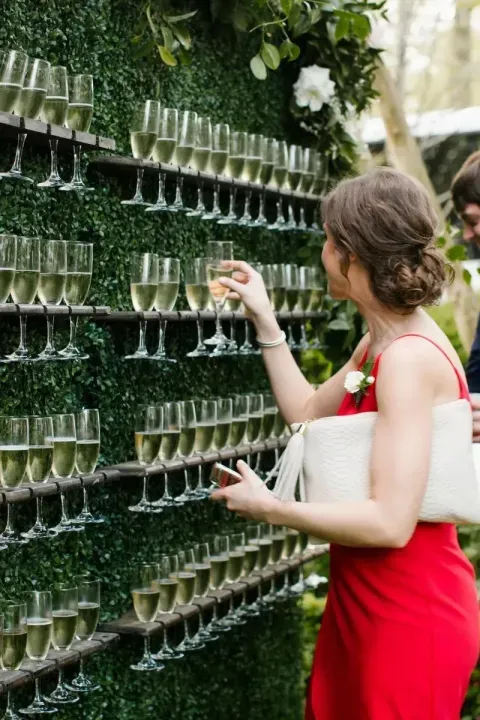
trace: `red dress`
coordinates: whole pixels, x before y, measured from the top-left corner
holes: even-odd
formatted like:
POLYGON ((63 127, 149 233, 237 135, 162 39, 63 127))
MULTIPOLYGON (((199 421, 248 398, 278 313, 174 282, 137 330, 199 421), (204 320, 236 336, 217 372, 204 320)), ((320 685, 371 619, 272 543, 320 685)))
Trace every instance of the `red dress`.
MULTIPOLYGON (((357 548, 331 544, 330 589, 315 652, 307 700, 306 720, 458 720, 470 677, 479 655, 479 611, 473 568, 459 547, 455 525, 446 523, 419 523, 406 547, 399 549, 357 548)), ((353 395, 347 393, 337 414, 344 415, 377 410, 374 384, 356 407, 353 395)), ((464 380, 455 368, 460 387, 460 398, 470 398, 464 380)), ((377 376, 380 356, 377 356, 372 375, 377 376)))

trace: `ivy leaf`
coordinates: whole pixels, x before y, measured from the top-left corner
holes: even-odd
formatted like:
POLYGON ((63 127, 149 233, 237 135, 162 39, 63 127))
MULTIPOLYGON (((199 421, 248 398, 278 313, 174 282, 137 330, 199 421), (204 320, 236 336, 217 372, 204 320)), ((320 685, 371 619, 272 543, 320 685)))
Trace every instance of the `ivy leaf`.
POLYGON ((258 80, 265 80, 267 76, 267 69, 265 64, 260 54, 258 54, 252 58, 250 62, 250 67, 253 74, 258 80))
POLYGON ((337 42, 344 38, 348 36, 350 31, 350 20, 348 16, 342 14, 339 18, 335 28, 335 39, 337 42))
POLYGON ((280 45, 279 50, 280 58, 284 59, 288 57, 290 61, 294 61, 299 57, 300 53, 300 48, 294 43, 289 39, 287 39, 280 45))
POLYGON ((359 39, 364 40, 369 36, 371 29, 370 22, 367 16, 363 15, 357 14, 352 22, 353 26, 353 30, 359 39))
POLYGON ((181 46, 178 52, 178 57, 182 66, 190 66, 192 62, 192 59, 190 54, 182 47, 181 46))
POLYGON ((467 255, 465 247, 462 245, 453 245, 446 250, 446 255, 447 259, 451 262, 455 262, 462 261, 467 259, 467 255))
POLYGON ((173 55, 168 48, 162 45, 157 45, 160 56, 162 60, 167 66, 174 67, 177 65, 177 60, 173 55))
POLYGON ((310 18, 308 14, 303 14, 293 28, 292 32, 294 37, 298 37, 301 35, 306 33, 311 27, 311 22, 310 18))
POLYGON ((190 33, 186 27, 182 26, 178 26, 172 28, 173 33, 175 36, 186 50, 190 50, 192 42, 190 33))
POLYGON ((171 51, 174 45, 174 37, 172 32, 168 26, 162 24, 161 30, 164 42, 164 46, 171 51))
POLYGON ((288 17, 291 11, 292 5, 292 0, 281 0, 281 7, 284 14, 284 15, 288 17))
POLYGON ((139 59, 148 55, 151 53, 155 46, 155 41, 152 39, 137 47, 134 53, 134 58, 139 59))
POLYGON ((196 10, 185 14, 173 16, 166 16, 165 14, 164 18, 167 22, 171 23, 175 23, 183 21, 191 18, 196 15, 198 11, 196 10))
POLYGON ((465 268, 464 267, 462 275, 464 281, 467 285, 471 285, 472 276, 470 272, 465 268))
POLYGON ((281 58, 278 50, 276 46, 267 42, 263 42, 261 49, 261 57, 263 61, 268 68, 272 70, 277 70, 279 66, 281 58))
POLYGON ((302 15, 302 11, 300 5, 294 5, 291 10, 288 17, 288 26, 291 31, 299 21, 302 15))

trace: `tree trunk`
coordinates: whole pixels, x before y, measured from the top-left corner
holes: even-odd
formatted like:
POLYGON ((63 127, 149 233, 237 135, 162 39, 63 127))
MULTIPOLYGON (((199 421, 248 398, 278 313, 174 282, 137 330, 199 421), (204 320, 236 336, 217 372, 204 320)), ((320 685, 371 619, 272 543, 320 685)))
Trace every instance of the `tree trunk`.
MULTIPOLYGON (((379 104, 385 127, 387 139, 386 143, 392 166, 414 177, 423 184, 429 193, 434 203, 441 222, 444 227, 446 218, 437 199, 436 193, 427 171, 420 149, 411 133, 407 123, 404 111, 394 82, 389 71, 383 62, 379 59, 375 81, 376 88, 379 93, 379 104)), ((479 310, 479 302, 471 287, 463 281, 463 267, 457 262, 454 267, 455 271, 455 281, 448 290, 448 298, 453 303, 455 320, 460 338, 466 349, 470 349, 475 333, 479 310)))

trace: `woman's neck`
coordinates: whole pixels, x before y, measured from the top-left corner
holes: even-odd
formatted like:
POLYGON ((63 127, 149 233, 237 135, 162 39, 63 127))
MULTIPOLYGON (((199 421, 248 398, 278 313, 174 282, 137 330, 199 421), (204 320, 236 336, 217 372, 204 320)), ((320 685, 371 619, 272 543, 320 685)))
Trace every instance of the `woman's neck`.
POLYGON ((405 315, 400 314, 382 307, 372 307, 371 305, 362 308, 359 303, 358 308, 360 312, 367 324, 370 337, 370 350, 372 355, 376 355, 383 351, 391 341, 400 336, 412 332, 419 332, 425 323, 426 316, 423 310, 417 309, 412 313, 405 315))

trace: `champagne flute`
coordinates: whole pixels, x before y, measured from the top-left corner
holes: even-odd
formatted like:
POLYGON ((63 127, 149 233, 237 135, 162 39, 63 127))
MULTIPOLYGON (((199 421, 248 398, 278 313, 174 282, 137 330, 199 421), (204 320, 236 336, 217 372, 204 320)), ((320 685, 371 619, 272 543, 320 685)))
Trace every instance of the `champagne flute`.
MULTIPOLYGON (((290 589, 293 595, 298 596, 302 595, 307 590, 307 586, 305 582, 304 567, 303 562, 299 567, 299 576, 298 580, 290 589)), ((303 558, 308 547, 309 543, 309 534, 301 531, 299 534, 297 545, 297 554, 303 558)))
MULTIPOLYGON (((283 553, 283 557, 287 559, 291 558, 295 553, 299 537, 299 532, 291 528, 287 528, 283 553)), ((279 602, 285 602, 296 594, 290 587, 290 574, 288 570, 285 574, 283 587, 276 594, 276 600, 279 602)))
MULTIPOLYGON (((0 482, 3 487, 10 488, 18 487, 22 482, 27 467, 29 444, 29 425, 27 417, 15 417, 1 416, 0 421, 0 482)), ((13 521, 14 516, 12 503, 7 503, 7 523, 4 531, 0 536, 0 544, 5 543, 19 545, 26 544, 28 540, 22 538, 14 528, 13 521)))
POLYGON ((267 293, 269 299, 272 304, 272 299, 274 284, 274 280, 275 276, 274 269, 275 266, 271 264, 264 264, 259 266, 259 270, 263 280, 267 293))
MULTIPOLYGON (((33 304, 37 293, 40 277, 40 238, 17 237, 16 242, 16 267, 11 288, 12 299, 17 304, 33 304)), ((12 361, 19 361, 32 360, 32 356, 27 348, 26 337, 27 315, 20 315, 20 339, 18 348, 7 358, 12 361)), ((1 236, 0 238, 0 253, 1 251, 1 236)))
MULTIPOLYGON (((193 549, 189 549, 178 552, 178 570, 176 574, 178 582, 177 604, 180 606, 187 605, 191 605, 196 594, 197 580, 197 566, 195 560, 195 553, 193 549)), ((200 639, 191 637, 189 632, 188 621, 185 616, 183 620, 184 632, 184 637, 178 648, 179 652, 198 650, 204 648, 205 644, 200 639)), ((203 584, 204 580, 201 578, 200 582, 203 584)))
POLYGON ((228 347, 228 340, 223 332, 219 315, 224 306, 228 290, 217 281, 219 277, 233 277, 233 270, 225 265, 225 262, 233 260, 233 242, 223 242, 209 241, 207 247, 207 278, 210 292, 215 303, 216 317, 216 331, 214 336, 205 342, 216 346, 213 355, 218 356, 224 355, 228 347))
POLYGON ((245 437, 248 418, 249 406, 249 396, 247 395, 235 394, 232 398, 232 422, 227 444, 228 447, 235 448, 243 443, 245 437))
POLYGON ((227 447, 229 437, 232 424, 233 403, 232 398, 219 398, 216 400, 217 404, 217 420, 213 440, 213 449, 218 451, 227 447))
MULTIPOLYGON (((50 72, 51 68, 50 63, 44 60, 36 58, 29 58, 22 88, 15 102, 14 111, 16 115, 35 120, 39 118, 41 112, 44 104, 50 79, 50 72)), ((11 168, 8 172, 0 173, 0 176, 8 179, 17 180, 33 184, 33 180, 23 175, 21 166, 24 146, 27 137, 27 133, 20 132, 18 136, 16 152, 14 162, 11 168)))
MULTIPOLYGON (((53 462, 53 423, 51 417, 30 416, 29 421, 29 440, 27 474, 30 483, 43 483, 47 482, 51 474, 53 462)), ((43 518, 43 499, 40 495, 36 497, 36 522, 28 532, 21 534, 25 538, 30 539, 55 536, 56 532, 46 527, 43 518)))
MULTIPOLYGON (((148 160, 151 156, 157 140, 159 130, 160 116, 160 103, 157 101, 148 100, 144 102, 135 104, 130 124, 130 139, 133 157, 141 161, 148 160)), ((137 169, 136 189, 134 197, 130 200, 125 200, 120 203, 123 205, 150 206, 151 204, 145 202, 142 193, 142 189, 144 168, 140 165, 137 169)))
MULTIPOLYGON (((196 430, 197 425, 195 403, 193 400, 179 402, 181 429, 179 443, 179 455, 183 457, 189 457, 193 455, 195 442, 196 430)), ((190 472, 187 466, 184 470, 185 486, 183 493, 175 498, 175 502, 182 504, 194 500, 198 498, 191 487, 190 480, 190 472)))
MULTIPOLYGON (((247 442, 254 445, 260 438, 264 410, 262 394, 252 394, 249 396, 248 417, 246 435, 247 442)), ((251 457, 249 454, 246 460, 249 465, 251 464, 251 457)))
MULTIPOLYGON (((66 282, 67 260, 67 242, 59 240, 41 241, 40 252, 40 275, 37 293, 42 306, 58 306, 62 301, 64 294, 66 282)), ((45 348, 38 357, 39 360, 51 361, 61 359, 60 353, 54 347, 54 316, 47 313, 46 317, 47 325, 47 340, 45 348)))
MULTIPOLYGON (((238 344, 236 340, 236 320, 234 316, 230 321, 230 333, 229 343, 225 353, 230 356, 238 354, 239 350, 238 344)), ((238 312, 241 308, 242 302, 240 298, 232 299, 227 297, 225 304, 225 310, 233 313, 238 312)))
MULTIPOLYGON (((230 583, 234 583, 238 582, 242 574, 245 560, 245 546, 246 542, 244 533, 234 533, 229 536, 229 547, 227 571, 227 578, 230 583)), ((232 592, 229 602, 229 609, 226 615, 218 621, 224 626, 228 626, 243 625, 247 623, 242 617, 243 613, 237 614, 234 608, 234 597, 232 592)))
MULTIPOLYGON (((313 268, 306 266, 301 266, 299 269, 299 301, 300 309, 304 312, 309 311, 311 308, 313 298, 314 282, 314 277, 313 268)), ((301 327, 301 339, 299 345, 300 350, 305 351, 310 348, 306 332, 306 320, 302 318, 301 327)))
MULTIPOLYGON (((168 402, 163 405, 164 415, 164 428, 160 447, 159 458, 162 462, 171 460, 176 456, 179 445, 181 429, 181 414, 179 402, 168 402)), ((163 496, 152 505, 156 508, 172 507, 183 503, 177 503, 175 499, 171 496, 169 489, 169 478, 168 473, 164 473, 164 477, 165 487, 163 496)))
POLYGON ((272 179, 274 166, 278 152, 278 141, 272 138, 265 138, 262 147, 262 161, 259 180, 263 187, 261 192, 259 212, 258 217, 251 223, 251 227, 267 227, 267 222, 265 211, 266 186, 270 184, 272 179))
MULTIPOLYGON (((164 413, 162 405, 142 405, 136 409, 135 418, 135 447, 138 463, 143 466, 152 465, 159 455, 164 425, 164 413)), ((133 512, 154 512, 152 504, 148 496, 148 486, 149 478, 146 471, 143 477, 143 490, 142 497, 139 503, 134 506, 130 506, 129 510, 133 512)))
MULTIPOLYGON (((318 266, 312 268, 313 282, 313 288, 310 309, 315 312, 321 311, 322 309, 325 296, 325 281, 320 267, 318 266)), ((324 349, 324 346, 315 332, 315 336, 310 346, 311 349, 324 349)))
MULTIPOLYGON (((77 449, 77 441, 75 419, 74 414, 56 414, 52 416, 53 426, 53 460, 52 467, 54 478, 69 478, 73 475, 75 468, 77 449)), ((60 487, 61 515, 60 523, 53 529, 58 533, 65 532, 78 532, 84 530, 84 526, 77 524, 68 517, 68 507, 67 500, 61 486, 60 487)))
MULTIPOLYGON (((282 558, 284 552, 286 537, 286 528, 283 526, 270 526, 272 542, 270 557, 269 561, 271 565, 277 564, 282 558)), ((277 594, 275 588, 275 577, 273 577, 270 582, 270 588, 268 594, 263 596, 263 603, 269 605, 274 604, 277 600, 277 594)))
MULTIPOLYGON (((260 433, 259 440, 264 441, 268 440, 272 436, 276 413, 276 405, 274 396, 270 393, 263 393, 263 413, 260 433)), ((262 477, 261 465, 262 453, 257 453, 257 461, 254 470, 256 474, 262 477)))
MULTIPOLYGON (((226 583, 229 558, 229 537, 226 535, 217 535, 209 536, 208 541, 210 552, 210 569, 209 586, 211 590, 215 590, 222 589, 226 583)), ((231 630, 231 624, 222 624, 218 616, 218 601, 216 600, 213 610, 213 617, 207 628, 207 632, 211 633, 216 631, 223 632, 227 632, 231 630)))
MULTIPOLYGON (((193 549, 196 575, 195 597, 206 597, 210 587, 210 573, 211 569, 210 556, 210 550, 207 542, 203 542, 195 545, 193 549)), ((218 639, 218 636, 208 631, 204 623, 202 611, 200 607, 199 618, 199 626, 197 634, 190 640, 189 647, 194 643, 197 648, 196 641, 205 642, 211 642, 218 639)))
MULTIPOLYGON (((303 169, 300 188, 303 193, 310 193, 313 187, 318 155, 317 151, 310 148, 303 148, 303 169)), ((305 201, 301 204, 300 213, 300 220, 298 225, 298 229, 304 232, 309 230, 305 217, 305 201)))
MULTIPOLYGON (((170 164, 174 155, 178 133, 178 113, 177 109, 165 108, 160 110, 160 117, 158 135, 153 151, 153 157, 154 161, 159 163, 170 164)), ((165 196, 165 190, 166 174, 160 171, 159 176, 158 196, 155 204, 146 208, 146 212, 164 212, 169 210, 165 196)))
MULTIPOLYGON (((245 553, 242 574, 243 578, 251 575, 254 570, 257 566, 259 553, 259 527, 257 523, 247 523, 245 531, 245 537, 246 543, 244 549, 245 553)), ((248 589, 246 585, 242 593, 242 601, 236 612, 237 617, 258 617, 260 614, 260 610, 252 605, 248 606, 246 601, 247 591, 248 589)))
MULTIPOLYGON (((249 134, 247 144, 247 155, 243 173, 243 180, 253 183, 257 183, 259 178, 262 165, 265 138, 261 135, 255 134, 249 134)), ((252 195, 252 190, 250 186, 246 193, 244 213, 238 222, 239 225, 246 226, 250 226, 253 221, 250 211, 250 207, 252 195)))
MULTIPOLYGON (((196 312, 207 311, 210 297, 210 292, 207 280, 207 258, 186 259, 185 270, 185 285, 187 301, 191 311, 196 312)), ((199 315, 196 322, 197 326, 197 347, 192 351, 187 353, 187 357, 204 357, 209 355, 207 347, 204 343, 203 328, 203 321, 199 315)))
MULTIPOLYGON (((197 123, 198 116, 196 112, 186 111, 181 111, 179 115, 178 131, 177 142, 174 155, 171 163, 178 166, 179 170, 188 166, 191 160, 195 147, 197 123)), ((179 172, 177 175, 175 200, 173 204, 168 207, 171 212, 185 212, 186 208, 183 204, 183 178, 179 172)))
MULTIPOLYGON (((159 562, 159 585, 160 591, 159 612, 163 614, 173 614, 177 603, 178 590, 179 582, 176 574, 178 570, 178 559, 177 555, 161 555, 159 562)), ((168 634, 167 629, 164 625, 163 634, 163 643, 161 648, 153 658, 160 661, 181 659, 185 655, 178 648, 170 646, 168 639, 168 634)))
MULTIPOLYGON (((69 101, 67 69, 62 66, 51 66, 50 79, 45 100, 41 114, 41 118, 43 122, 53 125, 64 126, 66 121, 69 101)), ((51 168, 50 175, 46 181, 37 184, 38 187, 47 188, 57 188, 65 184, 59 174, 58 169, 57 153, 58 147, 58 139, 51 138, 49 141, 51 158, 51 168)))
MULTIPOLYGON (((76 132, 89 132, 93 114, 93 75, 83 74, 68 76, 69 102, 67 112, 66 124, 69 129, 76 132)), ((81 143, 74 141, 73 152, 74 150, 74 167, 72 180, 67 184, 62 185, 60 189, 63 191, 73 191, 82 192, 93 191, 93 188, 87 187, 82 179, 81 168, 81 143)))
MULTIPOLYGON (((288 180, 289 188, 294 191, 298 188, 302 179, 303 167, 303 147, 296 145, 291 145, 289 149, 288 180)), ((288 220, 282 228, 283 231, 296 230, 297 228, 294 211, 294 201, 289 199, 287 201, 287 212, 288 220)))
POLYGON ((287 279, 286 274, 286 268, 285 264, 272 264, 273 284, 271 302, 274 312, 280 312, 285 308, 287 279))
POLYGON ((281 231, 286 223, 284 216, 283 203, 283 197, 280 191, 284 188, 288 175, 288 165, 289 159, 287 142, 283 141, 278 141, 276 148, 273 173, 271 183, 279 189, 277 204, 277 213, 275 222, 268 226, 268 230, 281 231))
MULTIPOLYGON (((0 623, 2 630, 2 640, 0 658, 1 667, 5 671, 15 672, 20 669, 25 655, 27 640, 27 609, 25 603, 20 603, 16 604, 10 603, 4 609, 3 614, 0 618, 0 623)), ((5 720, 19 720, 19 717, 15 711, 11 697, 11 692, 9 688, 7 691, 7 703, 6 712, 4 716, 5 720)))
POLYGON ((15 105, 20 95, 23 85, 28 62, 28 57, 25 53, 15 50, 4 50, 0 52, 0 111, 10 113, 14 110, 15 105))
MULTIPOLYGON (((78 617, 76 633, 76 638, 81 641, 90 641, 95 633, 99 619, 100 611, 100 601, 101 581, 88 575, 75 576, 74 580, 78 588, 78 617)), ((79 672, 69 685, 65 685, 68 689, 78 693, 89 693, 99 689, 100 686, 95 683, 87 677, 84 671, 84 661, 81 656, 79 672)))
MULTIPOLYGON (((134 608, 138 621, 144 623, 152 623, 156 618, 160 602, 160 569, 158 563, 143 563, 135 565, 131 588, 134 608)), ((164 669, 164 666, 155 659, 151 652, 150 645, 150 635, 144 636, 144 651, 143 656, 139 662, 129 667, 136 671, 159 671, 164 669)))
MULTIPOLYGON (((77 438, 76 453, 76 470, 79 475, 87 475, 95 472, 100 451, 100 422, 99 411, 96 409, 83 409, 75 415, 76 434, 77 438)), ((73 522, 83 525, 88 524, 102 524, 106 520, 101 516, 94 516, 89 510, 87 486, 83 485, 83 506, 79 515, 75 518, 73 522)))
MULTIPOLYGON (((246 160, 248 134, 245 132, 235 132, 231 134, 230 143, 230 150, 225 171, 225 175, 234 179, 239 179, 242 177, 246 160)), ((227 215, 218 219, 218 224, 227 225, 234 225, 238 223, 235 211, 235 207, 237 191, 236 185, 232 182, 230 190, 229 211, 227 215)))
MULTIPOLYGON (((173 310, 178 296, 180 277, 180 261, 176 258, 159 258, 158 262, 159 274, 154 306, 156 311, 169 311, 173 310)), ((151 358, 153 360, 172 363, 177 363, 175 359, 167 357, 165 349, 165 339, 167 320, 160 320, 159 327, 159 339, 157 351, 151 358)))
MULTIPOLYGON (((210 117, 197 117, 196 130, 195 146, 192 157, 190 161, 190 167, 198 172, 205 172, 208 166, 212 150, 212 127, 210 117)), ((206 211, 203 199, 203 181, 198 177, 197 184, 197 207, 187 212, 187 217, 202 217, 206 211)))
MULTIPOLYGON (((247 318, 246 318, 244 322, 244 331, 245 335, 243 344, 239 349, 239 354, 243 356, 247 356, 259 354, 262 352, 259 349, 255 350, 251 342, 251 324, 247 318)), ((252 267, 256 270, 260 272, 262 266, 252 263, 252 267)))
MULTIPOLYGON (((12 289, 14 280, 17 256, 17 237, 12 235, 0 235, 0 302, 5 303, 12 289)), ((1 362, 10 362, 8 357, 0 361, 1 362)))
MULTIPOLYGON (((258 551, 257 570, 265 570, 270 562, 270 558, 272 546, 272 541, 271 526, 266 523, 259 523, 259 528, 258 539, 252 540, 249 541, 258 543, 258 551)), ((263 598, 262 579, 258 586, 258 596, 255 602, 250 606, 249 610, 254 611, 264 611, 266 605, 263 598)))
MULTIPOLYGON (((136 312, 152 311, 156 298, 159 281, 159 264, 158 255, 151 253, 133 253, 131 260, 131 274, 130 289, 133 306, 136 312)), ((139 346, 133 355, 126 355, 125 359, 144 359, 149 358, 148 352, 146 346, 146 321, 140 316, 139 346)))
MULTIPOLYGON (((197 424, 194 448, 195 453, 203 453, 208 452, 211 448, 215 431, 217 419, 217 402, 214 400, 196 400, 195 404, 197 424)), ((195 495, 201 498, 209 497, 210 489, 203 486, 203 465, 198 465, 198 481, 197 486, 194 491, 195 495)))
MULTIPOLYGON (((52 599, 50 591, 31 591, 26 594, 26 653, 30 660, 40 663, 46 659, 51 642, 53 621, 52 614, 52 599)), ((53 714, 57 712, 55 708, 47 705, 41 691, 40 677, 36 676, 35 681, 35 694, 32 703, 26 708, 18 710, 22 715, 53 714)))
MULTIPOLYGON (((67 270, 65 290, 65 301, 68 306, 83 306, 86 300, 91 284, 93 264, 93 244, 89 243, 67 242, 67 270)), ((70 335, 68 344, 64 349, 60 351, 60 355, 65 359, 72 359, 81 360, 88 359, 89 355, 81 352, 76 345, 76 336, 78 324, 78 317, 69 316, 70 335)))
MULTIPOLYGON (((65 651, 70 649, 76 636, 78 621, 78 587, 60 583, 52 588, 52 617, 53 621, 52 644, 56 651, 65 651)), ((74 704, 79 701, 79 696, 67 688, 64 683, 64 674, 63 667, 59 665, 57 685, 51 695, 45 698, 48 703, 61 705, 74 704)))
MULTIPOLYGON (((217 123, 213 129, 213 137, 212 152, 209 161, 208 172, 216 177, 224 174, 226 167, 230 151, 230 126, 224 123, 217 123)), ((211 212, 204 213, 201 220, 218 220, 222 218, 219 202, 220 187, 218 182, 214 183, 214 204, 211 212)))
MULTIPOLYGON (((293 264, 285 264, 286 282, 286 308, 290 313, 296 309, 299 302, 300 295, 299 278, 299 269, 297 265, 293 264)), ((288 346, 292 351, 300 349, 293 335, 293 321, 289 319, 288 326, 288 346)))

